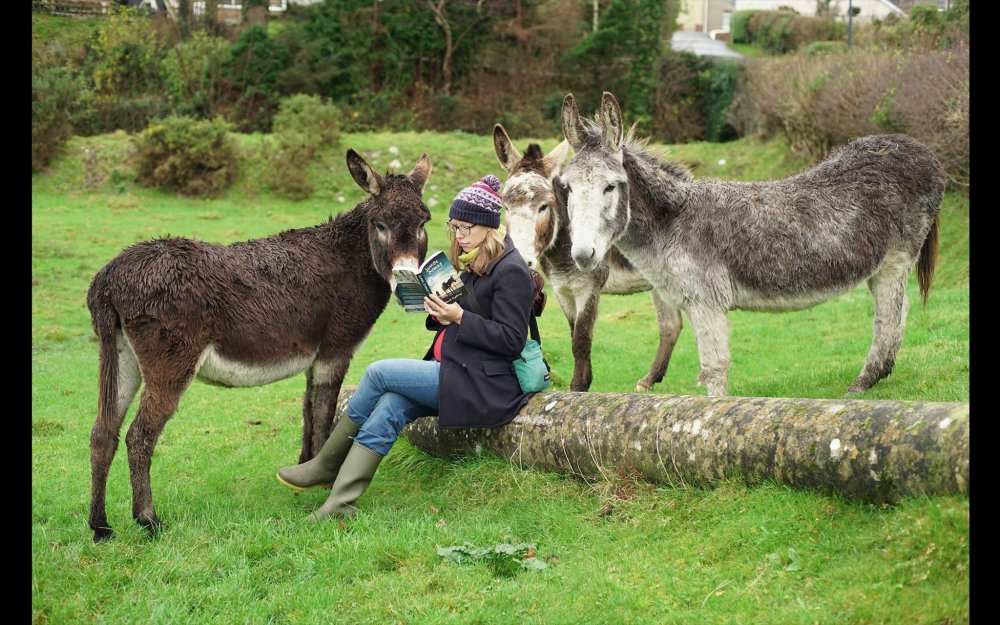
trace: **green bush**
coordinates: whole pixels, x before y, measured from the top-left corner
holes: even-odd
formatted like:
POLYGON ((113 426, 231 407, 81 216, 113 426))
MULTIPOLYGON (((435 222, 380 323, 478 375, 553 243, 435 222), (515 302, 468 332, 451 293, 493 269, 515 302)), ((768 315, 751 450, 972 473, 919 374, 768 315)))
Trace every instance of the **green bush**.
POLYGON ((113 97, 155 91, 161 89, 160 60, 168 48, 150 19, 138 10, 118 8, 114 10, 92 40, 88 54, 92 80, 97 93, 113 97))
POLYGON ((265 29, 258 25, 253 25, 242 33, 239 39, 230 47, 229 54, 220 69, 224 84, 224 94, 222 98, 227 102, 226 117, 238 125, 239 130, 246 132, 270 130, 273 116, 277 110, 280 95, 277 84, 278 75, 289 63, 289 52, 285 46, 269 37, 265 29))
MULTIPOLYGON (((349 98, 341 107, 344 112, 342 119, 342 130, 346 132, 360 132, 377 131, 387 128, 398 130, 413 130, 416 126, 415 104, 403 93, 387 88, 376 92, 361 92, 349 98)), ((452 97, 440 93, 443 101, 450 102, 452 97)), ((450 124, 446 128, 455 129, 454 125, 450 124)), ((438 110, 432 107, 431 115, 438 110)), ((437 102, 436 95, 433 100, 437 102)))
POLYGON ((268 165, 263 182, 277 195, 297 200, 309 197, 314 189, 308 177, 309 167, 319 149, 336 145, 340 136, 339 109, 318 96, 305 94, 298 94, 281 100, 278 113, 273 118, 272 135, 265 141, 262 151, 263 158, 268 165))
POLYGON ((828 17, 809 17, 800 15, 792 11, 780 10, 778 11, 738 11, 733 15, 732 29, 734 42, 753 44, 775 54, 783 54, 797 49, 811 42, 840 39, 846 37, 846 26, 828 17))
POLYGON ((792 49, 792 24, 793 14, 785 12, 776 12, 762 11, 757 13, 751 18, 749 26, 752 34, 753 42, 771 52, 779 54, 784 53, 792 49))
POLYGON ((717 142, 731 140, 736 138, 736 132, 727 121, 728 110, 732 102, 737 81, 740 71, 740 67, 737 63, 726 60, 719 60, 711 63, 708 69, 699 74, 699 85, 701 90, 705 114, 706 132, 708 140, 717 142))
POLYGON ((202 31, 196 31, 191 37, 176 44, 160 62, 160 68, 172 106, 177 114, 204 117, 210 116, 220 92, 220 73, 223 62, 227 59, 229 51, 229 42, 222 38, 212 36, 202 31))
POLYGON ((656 108, 656 100, 659 63, 669 49, 665 42, 669 37, 669 25, 675 22, 678 2, 658 0, 612 0, 601 14, 597 30, 584 36, 564 57, 563 68, 581 111, 594 111, 599 104, 602 91, 610 91, 615 95, 626 117, 639 123, 639 133, 648 135, 651 112, 656 108))
POLYGON ((235 182, 238 170, 238 160, 235 146, 228 134, 232 129, 232 124, 219 117, 209 120, 199 120, 184 116, 170 116, 149 125, 136 139, 138 163, 138 179, 141 183, 161 189, 175 191, 183 195, 216 197, 235 182))
POLYGON ((968 0, 953 0, 951 9, 940 11, 935 7, 927 5, 917 5, 912 8, 908 19, 899 19, 892 13, 883 20, 874 20, 869 24, 854 24, 853 44, 859 47, 875 47, 887 50, 912 49, 930 50, 939 49, 949 49, 967 43, 969 32, 968 0))
POLYGON ((334 105, 318 96, 306 94, 296 94, 280 101, 278 110, 273 119, 272 132, 284 135, 298 134, 302 137, 296 141, 308 143, 316 148, 322 148, 337 145, 340 135, 340 110, 334 105))
POLYGON ((159 94, 140 94, 121 96, 96 95, 86 100, 87 104, 77 116, 77 121, 73 124, 75 135, 90 136, 121 130, 128 132, 139 132, 146 128, 153 120, 164 117, 172 113, 171 105, 159 94))
POLYGON ((309 167, 316 153, 316 145, 301 133, 278 134, 267 137, 262 147, 262 158, 268 164, 263 176, 263 182, 274 194, 294 200, 306 199, 313 194, 314 188, 309 179, 309 167))
POLYGON ((751 43, 749 24, 751 17, 757 12, 753 10, 741 10, 733 13, 730 26, 732 35, 733 42, 738 43, 743 43, 747 44, 751 43))
POLYGON ((73 132, 74 117, 79 114, 87 94, 86 81, 82 76, 65 67, 47 67, 33 64, 32 71, 32 173, 41 170, 59 153, 73 132))
POLYGON ((698 74, 706 70, 711 61, 688 52, 680 53, 671 51, 660 60, 658 71, 659 79, 651 123, 652 134, 659 140, 668 143, 683 143, 706 140, 703 94, 698 83, 698 74))

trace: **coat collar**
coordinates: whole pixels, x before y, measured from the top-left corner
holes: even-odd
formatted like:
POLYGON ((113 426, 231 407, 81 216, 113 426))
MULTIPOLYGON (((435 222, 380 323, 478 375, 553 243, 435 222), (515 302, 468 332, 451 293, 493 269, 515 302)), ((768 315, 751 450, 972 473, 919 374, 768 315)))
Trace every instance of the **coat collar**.
POLYGON ((486 276, 490 275, 501 260, 515 250, 512 240, 508 234, 505 238, 504 241, 505 248, 502 254, 489 265, 487 267, 483 275, 486 276))

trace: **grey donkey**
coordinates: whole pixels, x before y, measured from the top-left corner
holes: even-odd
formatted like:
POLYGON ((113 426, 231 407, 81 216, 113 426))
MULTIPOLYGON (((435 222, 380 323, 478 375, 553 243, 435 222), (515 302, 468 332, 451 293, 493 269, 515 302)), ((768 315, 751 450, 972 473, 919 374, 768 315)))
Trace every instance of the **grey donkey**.
POLYGON ((726 395, 730 361, 727 312, 733 309, 777 312, 809 308, 866 283, 875 301, 872 342, 866 361, 847 393, 863 392, 891 373, 902 339, 909 305, 905 291, 910 270, 916 265, 920 296, 926 302, 935 267, 938 245, 938 215, 945 185, 944 171, 930 149, 904 134, 866 136, 849 142, 809 169, 786 179, 763 182, 734 182, 692 178, 685 169, 651 154, 630 132, 625 136, 619 104, 607 91, 593 120, 582 119, 571 93, 565 97, 562 109, 562 131, 576 154, 552 182, 556 201, 568 212, 572 259, 581 270, 597 271, 613 244, 652 286, 662 300, 685 311, 696 338, 700 361, 699 383, 707 386, 708 395, 726 395))

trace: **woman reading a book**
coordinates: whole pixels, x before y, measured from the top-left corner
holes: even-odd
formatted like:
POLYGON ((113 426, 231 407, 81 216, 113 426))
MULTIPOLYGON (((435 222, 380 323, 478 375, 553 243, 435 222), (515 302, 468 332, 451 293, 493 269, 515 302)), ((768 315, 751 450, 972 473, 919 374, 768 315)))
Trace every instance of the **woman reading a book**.
POLYGON ((389 452, 403 426, 420 417, 438 414, 440 428, 496 427, 510 422, 531 396, 522 391, 510 362, 519 355, 525 344, 535 284, 528 267, 501 225, 500 180, 489 174, 458 193, 451 205, 447 225, 451 241, 449 258, 471 293, 457 302, 447 303, 434 294, 424 299, 427 329, 436 333, 423 359, 388 359, 369 364, 347 406, 347 418, 340 419, 315 459, 278 470, 278 481, 294 489, 333 485, 326 502, 308 517, 313 520, 354 515, 356 501, 368 487, 383 457, 389 452))

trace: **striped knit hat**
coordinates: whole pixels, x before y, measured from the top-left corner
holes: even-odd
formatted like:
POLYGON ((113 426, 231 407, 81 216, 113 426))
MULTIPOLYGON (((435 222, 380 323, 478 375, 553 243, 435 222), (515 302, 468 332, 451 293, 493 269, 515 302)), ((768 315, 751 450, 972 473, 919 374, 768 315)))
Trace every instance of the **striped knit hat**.
POLYGON ((499 227, 501 220, 501 212, 502 198, 499 193, 501 182, 495 175, 488 174, 476 182, 460 191, 452 202, 449 214, 451 218, 495 228, 499 227))

